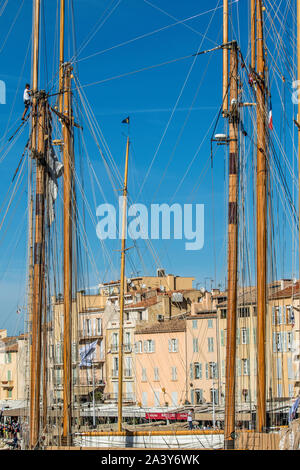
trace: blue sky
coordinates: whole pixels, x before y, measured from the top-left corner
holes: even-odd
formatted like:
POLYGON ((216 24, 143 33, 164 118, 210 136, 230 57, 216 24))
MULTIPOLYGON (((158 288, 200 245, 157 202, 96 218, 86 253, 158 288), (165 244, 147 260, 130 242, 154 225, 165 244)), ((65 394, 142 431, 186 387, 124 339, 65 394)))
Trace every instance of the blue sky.
MULTIPOLYGON (((67 0, 66 60, 73 59, 75 74, 89 102, 120 173, 123 174, 126 138, 126 127, 120 123, 129 114, 131 119, 130 134, 132 144, 129 173, 129 193, 132 200, 148 205, 152 203, 205 204, 205 242, 202 251, 189 252, 184 249, 184 241, 154 241, 153 245, 159 261, 155 261, 144 243, 138 243, 144 266, 135 250, 131 251, 127 266, 127 276, 138 271, 153 275, 157 267, 164 267, 167 272, 184 276, 194 276, 200 286, 224 286, 226 278, 227 168, 227 153, 225 147, 215 147, 213 169, 210 164, 210 140, 222 99, 222 52, 218 51, 196 58, 192 57, 169 64, 118 78, 112 78, 214 47, 222 42, 222 1, 166 0, 147 1, 137 0, 77 0, 73 2, 76 45, 79 55, 74 57, 73 24, 71 2, 67 0), (194 17, 185 23, 173 24, 194 17)), ((1 185, 0 206, 4 203, 0 223, 7 206, 4 200, 28 138, 29 129, 25 128, 15 145, 7 152, 8 138, 16 129, 23 111, 22 95, 24 84, 31 79, 31 48, 32 0, 11 0, 6 6, 0 18, 1 43, 4 47, 0 47, 1 61, 0 80, 5 81, 7 88, 7 104, 0 106, 1 170, 1 185)), ((26 286, 27 175, 25 170, 22 182, 0 232, 0 328, 9 328, 11 334, 23 330, 24 314, 16 315, 17 307, 25 305, 26 286)), ((77 155, 77 174, 84 179, 86 196, 95 219, 97 206, 103 203, 103 197, 87 163, 89 158, 107 202, 115 203, 115 196, 97 147, 93 141, 86 121, 78 118, 84 127, 83 134, 88 154, 83 150, 81 158, 77 155)), ((56 93, 58 59, 57 0, 42 1, 40 88, 56 93)), ((113 279, 118 272, 120 241, 107 242, 106 247, 113 261, 113 269, 109 266, 96 235, 95 222, 86 214, 87 237, 91 251, 89 256, 95 260, 97 269, 89 262, 88 275, 89 285, 113 279)), ((282 216, 281 223, 275 220, 276 246, 278 250, 277 271, 280 276, 292 276, 296 270, 294 241, 279 197, 276 193, 274 199, 282 216)), ((247 214, 246 220, 249 246, 239 249, 250 258, 251 283, 255 283, 253 228, 253 199, 252 188, 253 165, 250 142, 245 141, 245 175, 250 178, 245 183, 247 214)), ((239 40, 243 54, 247 57, 248 37, 248 0, 233 1, 231 37, 239 40)), ((273 63, 272 99, 274 119, 277 134, 282 141, 292 167, 296 168, 289 134, 282 126, 281 92, 273 63)), ((266 2, 266 25, 273 13, 270 2, 266 2)), ((276 48, 276 36, 271 29, 268 42, 276 48)), ((252 123, 246 113, 243 121, 250 134, 252 123)), ((285 112, 292 114, 292 107, 287 94, 285 112)), ((289 68, 289 62, 282 57, 277 65, 289 68)), ((224 132, 224 123, 221 119, 217 127, 217 132, 224 132)), ((290 93, 292 69, 285 88, 290 93)), ((280 18, 285 13, 282 6, 276 13, 280 18)), ((75 91, 75 104, 83 108, 75 91)), ((243 96, 250 98, 246 83, 243 96)), ((60 199, 56 208, 61 211, 60 199)), ((77 198, 81 206, 80 192, 77 198)), ((288 34, 288 27, 282 38, 288 34)))

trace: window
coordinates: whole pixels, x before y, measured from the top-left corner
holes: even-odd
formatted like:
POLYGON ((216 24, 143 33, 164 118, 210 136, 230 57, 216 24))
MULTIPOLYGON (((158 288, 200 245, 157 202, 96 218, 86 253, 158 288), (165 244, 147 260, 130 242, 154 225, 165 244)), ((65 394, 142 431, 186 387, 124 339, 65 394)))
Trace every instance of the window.
POLYGON ((12 398, 12 389, 9 389, 8 392, 8 398, 12 398))
POLYGON ((155 352, 155 341, 153 340, 147 340, 145 341, 144 342, 144 352, 149 353, 155 352))
POLYGON ((214 338, 208 338, 208 352, 214 352, 214 338))
POLYGON ((172 380, 173 381, 177 381, 177 367, 173 366, 171 370, 172 380))
POLYGON ((119 366, 118 358, 116 357, 114 357, 113 360, 113 376, 118 376, 119 366))
POLYGON ((90 336, 92 332, 91 327, 91 321, 90 319, 86 319, 86 333, 89 337, 90 336))
POLYGON ((276 351, 278 352, 282 352, 283 348, 282 347, 282 338, 281 333, 276 333, 276 351))
POLYGON ((140 353, 142 353, 142 341, 139 341, 135 343, 135 350, 137 354, 140 353))
POLYGON ((221 313, 220 315, 221 319, 226 319, 227 317, 227 309, 221 309, 221 313))
POLYGON ((5 352, 5 363, 7 364, 12 362, 11 352, 7 352, 6 354, 5 352))
POLYGON ((114 352, 118 350, 118 333, 113 333, 112 338, 112 349, 114 352))
POLYGON ((293 347, 293 332, 288 332, 288 351, 292 351, 293 347))
POLYGON ((210 389, 211 402, 217 405, 218 403, 218 390, 217 390, 213 388, 214 389, 210 389))
POLYGON ((210 319, 208 321, 208 327, 209 329, 213 328, 213 321, 214 320, 210 319))
POLYGON ((225 377, 225 360, 222 360, 222 365, 221 363, 222 370, 221 374, 222 372, 222 377, 225 377))
POLYGON ((211 362, 210 364, 209 362, 209 373, 210 371, 209 377, 210 379, 214 379, 218 377, 217 368, 217 364, 215 362, 211 362))
POLYGON ((195 379, 201 379, 202 377, 202 364, 200 363, 195 363, 194 366, 195 375, 195 379))
POLYGON ((201 389, 195 389, 195 395, 194 393, 195 399, 195 404, 202 404, 203 400, 203 390, 201 389))
POLYGON ((158 381, 160 380, 159 377, 159 369, 158 367, 154 367, 154 381, 158 381))
POLYGON ((282 362, 281 357, 278 357, 277 360, 277 377, 278 379, 282 379, 282 362))
POLYGON ((248 344, 249 344, 249 329, 245 328, 241 328, 241 344, 245 345, 248 344))
POLYGON ((139 320, 140 321, 144 320, 143 319, 143 312, 139 311, 141 312, 138 312, 139 320))
POLYGON ((221 346, 226 346, 226 336, 227 330, 221 330, 221 346))
MULTIPOLYGON (((125 335, 125 347, 129 348, 128 347, 130 346, 131 342, 131 337, 130 332, 126 332, 125 335)), ((126 348, 125 349, 126 351, 126 348)))
POLYGON ((292 363, 292 359, 290 358, 288 358, 288 379, 294 379, 293 367, 292 363))
POLYGON ((242 400, 244 399, 245 402, 247 402, 249 396, 249 392, 248 389, 243 389, 242 392, 241 397, 242 395, 242 400))
POLYGON ((242 359, 243 372, 243 376, 244 375, 248 376, 250 372, 249 369, 249 360, 247 359, 242 359))
POLYGON ((289 397, 293 398, 292 397, 294 396, 294 388, 293 384, 289 384, 289 397))
POLYGON ((77 358, 77 345, 76 343, 72 343, 72 353, 71 351, 72 357, 72 361, 73 363, 76 362, 77 358))
POLYGON ((172 339, 170 340, 169 341, 169 352, 178 352, 178 339, 172 339))
POLYGON ((147 375, 146 368, 142 368, 142 382, 146 382, 147 380, 147 375))
POLYGON ((160 407, 160 391, 154 391, 154 406, 158 407, 159 405, 160 407))
POLYGON ((287 317, 287 323, 290 324, 294 325, 295 320, 294 318, 294 314, 292 306, 288 306, 286 307, 287 317))
POLYGON ((193 320, 192 323, 192 327, 193 329, 197 329, 198 325, 198 321, 197 320, 193 320))
POLYGON ((241 319, 242 318, 250 317, 250 308, 248 307, 242 307, 238 309, 238 315, 241 319))
POLYGON ((178 406, 178 392, 172 392, 172 406, 178 406))
POLYGON ((7 373, 7 380, 10 381, 12 380, 12 375, 10 370, 8 370, 7 373))
POLYGON ((197 338, 193 338, 193 352, 196 353, 194 352, 199 352, 198 341, 198 339, 197 338))
POLYGON ((101 335, 102 331, 102 323, 101 319, 102 320, 101 318, 97 318, 96 320, 97 324, 97 334, 100 335, 101 335))

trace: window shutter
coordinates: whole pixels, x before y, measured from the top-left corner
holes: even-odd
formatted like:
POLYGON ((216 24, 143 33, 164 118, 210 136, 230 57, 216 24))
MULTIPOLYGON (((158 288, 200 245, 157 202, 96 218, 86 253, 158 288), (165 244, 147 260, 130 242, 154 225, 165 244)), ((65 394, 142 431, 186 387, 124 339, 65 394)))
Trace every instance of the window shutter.
POLYGON ((209 377, 208 364, 207 362, 206 364, 206 379, 210 378, 209 377))
POLYGON ((277 348, 276 347, 276 332, 273 332, 273 352, 276 352, 277 348))
POLYGON ((175 341, 175 351, 178 352, 179 348, 179 341, 177 338, 175 341))
POLYGON ((279 309, 279 324, 281 325, 283 323, 282 318, 282 306, 280 306, 279 309))
POLYGON ((285 332, 282 333, 283 339, 283 352, 287 352, 287 333, 285 332))
POLYGON ((236 362, 238 362, 237 366, 238 364, 238 376, 241 376, 241 361, 240 359, 236 362))
POLYGON ((155 352, 155 340, 153 340, 152 343, 152 352, 155 352))
POLYGON ((224 330, 221 330, 221 346, 224 346, 224 330))
POLYGON ((287 324, 286 323, 287 310, 286 306, 283 306, 283 324, 287 324))
POLYGON ((256 343, 256 328, 253 328, 253 341, 255 345, 256 343))
POLYGON ((236 342, 239 346, 240 342, 240 330, 241 329, 237 328, 236 337, 236 342))
POLYGON ((172 342, 170 338, 168 341, 169 348, 169 352, 173 351, 172 350, 172 342))
POLYGON ((292 360, 291 358, 288 358, 288 377, 289 379, 293 379, 294 378, 293 375, 292 360))
POLYGON ((202 379, 202 363, 200 363, 199 366, 199 378, 202 379))
POLYGON ((272 310, 272 324, 275 325, 275 308, 273 305, 272 310))
POLYGON ((144 352, 146 352, 147 354, 148 350, 148 342, 146 341, 144 341, 144 352))
POLYGON ((190 367, 190 378, 192 381, 194 377, 193 370, 193 365, 191 362, 190 367))

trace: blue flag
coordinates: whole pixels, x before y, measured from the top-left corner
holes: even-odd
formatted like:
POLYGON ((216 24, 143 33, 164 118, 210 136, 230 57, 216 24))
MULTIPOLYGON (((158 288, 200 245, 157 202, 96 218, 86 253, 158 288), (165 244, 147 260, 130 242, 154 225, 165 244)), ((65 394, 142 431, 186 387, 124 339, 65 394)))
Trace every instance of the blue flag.
POLYGON ((81 361, 79 366, 81 367, 84 366, 91 366, 93 360, 96 347, 98 341, 96 341, 92 343, 84 346, 84 347, 80 349, 80 355, 81 361))
POLYGON ((299 396, 292 406, 289 411, 289 423, 295 418, 300 401, 300 397, 299 396))

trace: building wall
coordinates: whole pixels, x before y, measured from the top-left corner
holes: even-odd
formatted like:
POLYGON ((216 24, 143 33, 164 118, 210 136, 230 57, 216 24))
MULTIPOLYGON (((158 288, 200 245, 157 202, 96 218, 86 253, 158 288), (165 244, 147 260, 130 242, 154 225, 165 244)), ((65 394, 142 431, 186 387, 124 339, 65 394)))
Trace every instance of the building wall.
MULTIPOLYGON (((257 371, 256 360, 257 356, 256 351, 256 326, 257 324, 256 309, 254 305, 249 303, 244 305, 239 305, 237 312, 236 353, 236 403, 241 404, 245 402, 250 403, 256 401, 256 391, 257 371)), ((225 401, 226 358, 227 322, 227 305, 217 306, 219 330, 220 360, 221 397, 223 404, 225 401)))
POLYGON ((7 332, 5 332, 0 340, 0 400, 8 399, 15 400, 21 400, 25 398, 26 393, 25 380, 25 376, 27 352, 27 344, 24 336, 20 337, 12 337, 14 338, 7 337, 7 332))
POLYGON ((299 301, 290 297, 270 300, 268 307, 268 325, 267 332, 269 333, 267 342, 268 346, 268 357, 272 357, 268 364, 268 370, 270 393, 273 398, 294 398, 299 395, 300 387, 300 379, 299 374, 300 368, 299 353, 300 349, 299 334, 299 309, 299 301), (294 319, 294 323, 290 314, 293 313, 294 319))
POLYGON ((212 402, 213 393, 215 395, 215 402, 218 403, 218 390, 220 389, 218 367, 218 365, 217 317, 216 313, 198 313, 187 318, 187 351, 188 373, 188 400, 193 404, 197 404, 203 402, 212 402))
POLYGON ((159 333, 135 334, 135 352, 136 387, 137 401, 144 407, 168 406, 179 406, 185 403, 186 397, 186 346, 185 331, 176 332, 169 332, 159 333), (153 346, 148 346, 150 341, 153 346))

